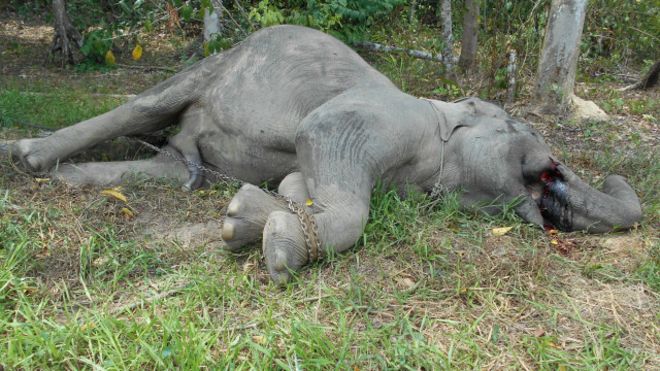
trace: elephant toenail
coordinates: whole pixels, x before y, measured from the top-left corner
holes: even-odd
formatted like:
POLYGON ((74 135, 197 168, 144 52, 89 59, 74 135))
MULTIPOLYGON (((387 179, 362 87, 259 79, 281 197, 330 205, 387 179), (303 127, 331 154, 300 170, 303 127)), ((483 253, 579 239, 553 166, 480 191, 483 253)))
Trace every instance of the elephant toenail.
POLYGON ((274 283, 279 286, 284 286, 290 281, 290 277, 288 273, 289 272, 283 272, 275 275, 271 275, 271 277, 274 283))
POLYGON ((229 204, 229 205, 227 209, 227 215, 230 216, 234 216, 239 213, 240 204, 238 201, 234 200, 229 204))
POLYGON ((287 270, 286 263, 286 257, 284 253, 280 251, 276 252, 275 260, 272 268, 276 271, 278 272, 282 272, 287 270))
POLYGON ((234 225, 230 222, 225 222, 222 229, 222 236, 221 234, 222 239, 226 241, 231 240, 234 238, 234 225))

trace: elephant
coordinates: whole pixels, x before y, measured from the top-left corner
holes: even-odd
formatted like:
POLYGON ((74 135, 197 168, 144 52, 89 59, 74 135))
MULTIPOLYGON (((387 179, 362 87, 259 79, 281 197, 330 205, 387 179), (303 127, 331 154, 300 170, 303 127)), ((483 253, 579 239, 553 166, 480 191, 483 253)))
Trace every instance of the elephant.
POLYGON ((59 130, 44 138, 21 139, 10 144, 7 152, 26 169, 34 173, 49 172, 53 177, 72 184, 119 184, 128 174, 137 172, 156 177, 169 177, 182 183, 185 189, 195 189, 214 179, 200 170, 202 166, 245 182, 227 206, 221 233, 228 250, 236 251, 262 240, 263 253, 271 279, 280 284, 290 281, 292 274, 313 260, 302 220, 283 199, 252 184, 279 182, 277 193, 301 206, 316 224, 315 234, 320 255, 339 253, 354 245, 361 236, 368 217, 372 191, 377 183, 406 192, 456 191, 463 207, 483 207, 488 213, 500 212, 504 204, 514 204, 517 215, 540 228, 551 226, 565 231, 582 230, 594 233, 630 228, 643 217, 637 194, 621 175, 607 176, 600 191, 589 186, 553 155, 539 133, 495 105, 473 97, 451 102, 414 97, 403 92, 341 41, 320 31, 289 24, 260 29, 234 47, 200 61, 106 113, 59 130), (63 162, 76 153, 113 138, 155 132, 178 122, 180 129, 154 158, 134 161, 70 163, 63 162))

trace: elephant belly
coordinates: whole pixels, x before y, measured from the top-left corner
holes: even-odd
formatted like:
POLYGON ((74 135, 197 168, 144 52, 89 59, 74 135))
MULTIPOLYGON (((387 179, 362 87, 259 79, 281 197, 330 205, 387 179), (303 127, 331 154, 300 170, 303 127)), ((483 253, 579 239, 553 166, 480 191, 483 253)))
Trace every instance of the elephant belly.
POLYGON ((205 163, 215 168, 220 172, 254 184, 259 184, 265 182, 278 182, 288 174, 297 170, 296 153, 268 147, 249 137, 230 135, 218 132, 200 138, 198 144, 199 149, 205 163))

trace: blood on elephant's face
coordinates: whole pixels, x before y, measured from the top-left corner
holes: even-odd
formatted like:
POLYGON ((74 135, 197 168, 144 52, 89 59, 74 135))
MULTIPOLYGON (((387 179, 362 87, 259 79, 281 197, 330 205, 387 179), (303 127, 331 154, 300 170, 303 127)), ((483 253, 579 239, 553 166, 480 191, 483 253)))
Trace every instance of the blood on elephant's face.
MULTIPOLYGON (((606 178, 601 192, 583 181, 555 157, 539 133, 524 123, 512 119, 481 114, 466 125, 455 132, 448 144, 451 152, 445 165, 447 169, 442 176, 450 180, 452 188, 461 190, 461 202, 467 206, 478 206, 489 212, 499 212, 504 204, 514 204, 517 213, 528 222, 547 228, 555 228, 566 231, 580 230, 599 232, 628 228, 641 219, 641 208, 635 193, 622 177, 614 175, 606 178)), ((493 106, 488 103, 472 100, 480 112, 479 105, 493 106)))

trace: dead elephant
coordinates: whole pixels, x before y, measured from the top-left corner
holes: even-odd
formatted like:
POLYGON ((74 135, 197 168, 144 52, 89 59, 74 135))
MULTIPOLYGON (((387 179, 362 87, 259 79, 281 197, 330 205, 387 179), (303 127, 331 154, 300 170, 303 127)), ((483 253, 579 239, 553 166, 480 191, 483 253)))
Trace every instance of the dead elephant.
MULTIPOLYGON (((368 215, 371 192, 377 180, 400 189, 410 186, 429 193, 435 186, 447 190, 461 190, 461 203, 467 207, 497 200, 500 205, 519 198, 517 213, 525 220, 538 226, 553 225, 561 229, 605 232, 618 228, 628 228, 641 219, 641 207, 636 194, 620 175, 606 178, 601 192, 589 186, 553 156, 539 134, 494 105, 473 98, 454 103, 420 99, 404 93, 344 44, 323 33, 298 26, 278 26, 258 31, 231 50, 209 57, 150 89, 112 111, 58 131, 46 138, 20 140, 11 145, 11 153, 31 172, 47 171, 66 182, 80 184, 116 184, 130 171, 178 179, 191 189, 202 185, 203 175, 195 165, 201 165, 256 185, 267 180, 281 181, 278 192, 301 204, 311 199, 305 211, 318 226, 316 237, 321 253, 345 251, 361 236, 368 215), (170 139, 165 150, 188 161, 188 165, 162 154, 148 160, 70 164, 61 162, 85 149, 112 138, 156 131, 178 121, 182 130, 170 139)), ((247 183, 230 202, 221 234, 232 251, 262 239, 267 266, 274 282, 288 282, 291 273, 310 261, 309 239, 302 233, 300 215, 291 212, 285 202, 247 183)), ((497 205, 487 211, 498 211, 497 205)))

